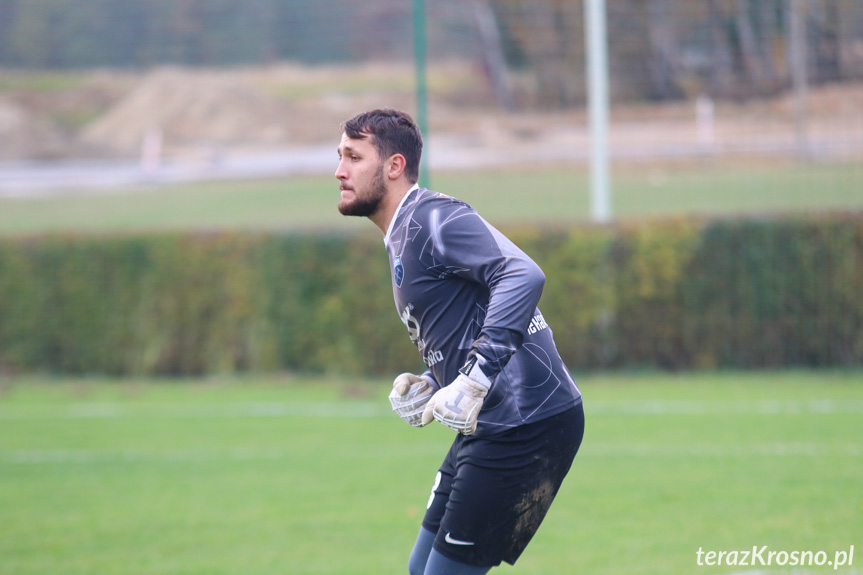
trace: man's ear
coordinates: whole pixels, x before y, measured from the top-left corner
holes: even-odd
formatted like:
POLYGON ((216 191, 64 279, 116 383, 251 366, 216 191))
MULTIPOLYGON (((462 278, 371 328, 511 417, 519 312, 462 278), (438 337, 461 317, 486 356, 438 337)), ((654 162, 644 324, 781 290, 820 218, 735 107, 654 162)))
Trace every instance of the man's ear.
POLYGON ((395 154, 389 158, 388 164, 387 175, 389 179, 394 180, 398 179, 404 172, 406 165, 406 158, 401 154, 395 154))

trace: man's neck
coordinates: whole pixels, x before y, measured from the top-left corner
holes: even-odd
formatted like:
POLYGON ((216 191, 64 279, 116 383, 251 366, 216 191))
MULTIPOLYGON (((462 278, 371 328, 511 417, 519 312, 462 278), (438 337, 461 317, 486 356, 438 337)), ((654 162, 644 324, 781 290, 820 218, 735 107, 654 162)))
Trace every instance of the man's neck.
POLYGON ((416 185, 409 182, 404 185, 389 190, 387 194, 381 203, 378 210, 368 218, 382 231, 380 232, 385 235, 400 203, 406 194, 416 185))

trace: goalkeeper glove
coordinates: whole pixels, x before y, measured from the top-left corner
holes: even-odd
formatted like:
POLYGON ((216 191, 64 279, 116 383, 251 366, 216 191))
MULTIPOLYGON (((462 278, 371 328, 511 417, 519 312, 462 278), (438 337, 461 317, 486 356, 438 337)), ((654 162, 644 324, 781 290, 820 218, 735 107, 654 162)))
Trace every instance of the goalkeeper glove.
POLYGON ((441 389, 433 395, 426 405, 422 415, 421 425, 426 425, 434 419, 447 427, 465 435, 471 435, 476 431, 478 415, 492 382, 481 370, 480 364, 486 361, 479 356, 475 356, 461 369, 458 377, 449 385, 441 389))
POLYGON ((435 391, 427 378, 409 373, 404 373, 395 378, 393 388, 389 396, 390 401, 394 411, 406 422, 415 427, 423 427, 422 418, 423 410, 435 391))

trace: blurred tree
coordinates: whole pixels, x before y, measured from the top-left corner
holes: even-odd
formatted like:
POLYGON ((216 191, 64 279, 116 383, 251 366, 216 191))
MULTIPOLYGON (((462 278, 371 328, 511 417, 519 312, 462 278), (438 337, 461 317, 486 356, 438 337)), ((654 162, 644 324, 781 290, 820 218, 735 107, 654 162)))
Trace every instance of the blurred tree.
POLYGON ((60 2, 55 3, 43 2, 19 2, 13 12, 13 19, 8 38, 8 47, 11 53, 11 59, 21 67, 40 68, 51 68, 62 67, 62 63, 57 59, 65 39, 56 33, 62 22, 64 7, 60 2))
POLYGON ((774 64, 774 56, 771 49, 773 36, 782 29, 777 29, 777 20, 774 12, 781 12, 786 2, 771 0, 737 0, 737 10, 735 21, 743 78, 757 93, 772 93, 778 89, 776 68, 774 64))
POLYGON ((498 19, 510 32, 504 36, 517 44, 515 49, 504 50, 506 53, 524 55, 524 68, 529 69, 535 82, 535 93, 532 99, 540 106, 560 107, 584 101, 584 91, 583 72, 584 68, 583 25, 583 0, 570 1, 564 0, 496 0, 498 19))
POLYGON ((842 18, 839 0, 809 0, 808 28, 807 32, 810 49, 813 76, 815 80, 820 82, 837 80, 843 77, 840 54, 841 50, 839 43, 841 37, 839 33, 840 22, 842 18))
POLYGON ((13 26, 16 20, 17 0, 0 0, 0 66, 8 66, 13 62, 9 40, 13 26))
POLYGON ((715 96, 731 95, 734 91, 733 47, 730 38, 730 32, 726 14, 720 4, 720 0, 707 0, 709 14, 708 19, 710 23, 708 27, 709 36, 708 71, 708 92, 715 96))
POLYGON ((495 94, 498 103, 504 110, 514 110, 516 106, 515 98, 508 76, 507 69, 500 31, 495 14, 491 7, 489 0, 473 0, 477 31, 480 40, 483 64, 495 94))
MULTIPOLYGON (((0 65, 21 68, 139 67, 166 64, 205 66, 266 63, 279 60, 319 63, 411 58, 411 5, 400 0, 368 0, 360 4, 346 0, 243 0, 0 0, 0 65)), ((859 0, 607 0, 612 96, 618 99, 673 99, 706 91, 715 97, 747 97, 773 93, 790 85, 789 49, 791 5, 799 4, 804 12, 809 79, 818 82, 863 78, 863 2, 859 0)), ((483 64, 502 106, 525 105, 560 108, 585 102, 583 0, 437 0, 426 7, 430 59, 457 57, 483 64), (520 74, 510 93, 506 83, 513 70, 520 74)))
POLYGON ((650 51, 648 55, 648 67, 652 92, 648 95, 654 99, 663 100, 680 98, 684 93, 679 83, 680 79, 680 65, 682 61, 681 47, 679 32, 680 22, 684 13, 676 5, 675 0, 655 0, 648 4, 648 12, 647 16, 650 51))

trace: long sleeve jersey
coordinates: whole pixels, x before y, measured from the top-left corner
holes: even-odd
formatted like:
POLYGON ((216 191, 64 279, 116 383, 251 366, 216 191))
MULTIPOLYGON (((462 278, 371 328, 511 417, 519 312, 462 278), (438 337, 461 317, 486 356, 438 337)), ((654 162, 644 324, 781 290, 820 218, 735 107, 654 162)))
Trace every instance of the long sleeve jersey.
POLYGON ((390 262, 394 297, 397 311, 428 370, 424 375, 438 388, 454 381, 460 369, 478 354, 482 359, 480 365, 492 384, 478 417, 477 436, 488 435, 558 414, 581 402, 581 393, 557 351, 551 330, 537 306, 545 281, 544 273, 526 254, 486 221, 469 205, 452 197, 414 186, 400 203, 384 239, 390 262))

